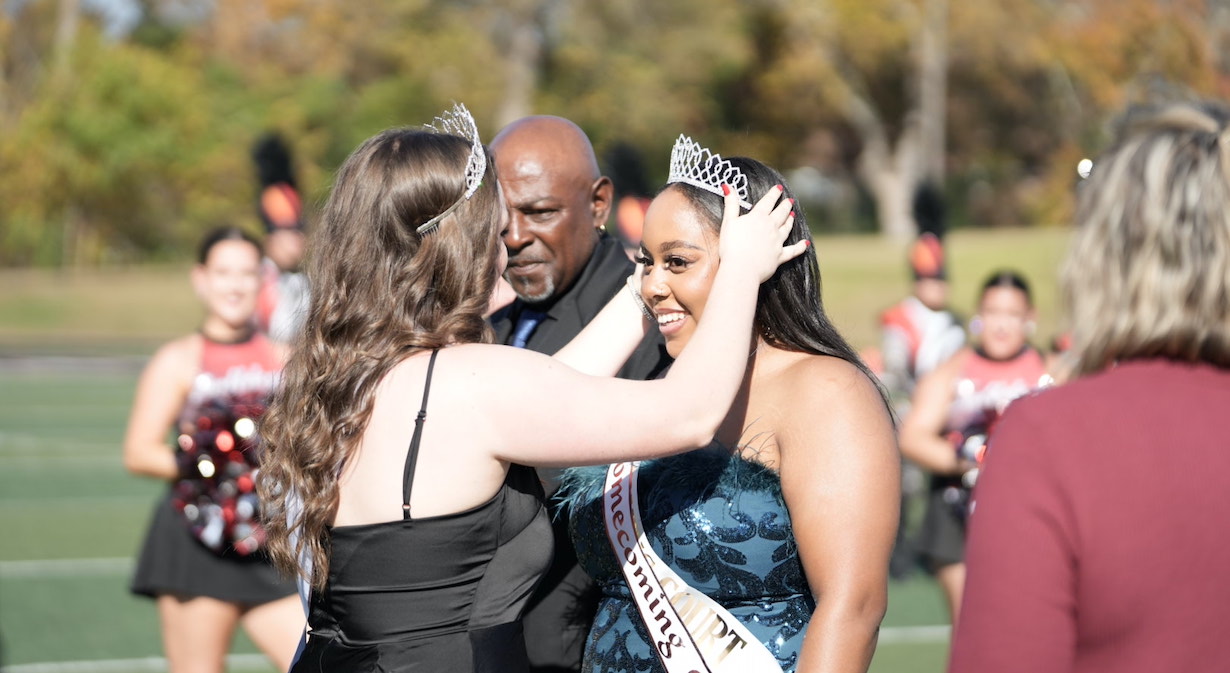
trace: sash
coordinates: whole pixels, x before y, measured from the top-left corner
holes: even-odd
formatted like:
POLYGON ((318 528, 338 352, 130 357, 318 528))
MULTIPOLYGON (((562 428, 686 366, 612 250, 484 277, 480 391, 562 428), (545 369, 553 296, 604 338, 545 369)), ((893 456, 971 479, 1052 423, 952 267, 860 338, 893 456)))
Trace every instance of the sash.
POLYGON ((605 523, 610 544, 622 563, 621 568, 654 649, 668 673, 781 673, 780 664, 767 649, 738 619, 702 592, 688 585, 658 557, 645 537, 641 523, 637 495, 638 462, 612 464, 608 469, 603 499, 605 523))

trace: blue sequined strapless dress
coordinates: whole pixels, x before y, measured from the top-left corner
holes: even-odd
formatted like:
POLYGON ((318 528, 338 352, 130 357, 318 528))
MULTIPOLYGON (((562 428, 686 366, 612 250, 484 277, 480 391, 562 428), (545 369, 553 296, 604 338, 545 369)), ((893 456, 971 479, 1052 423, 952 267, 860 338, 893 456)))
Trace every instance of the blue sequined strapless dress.
MULTIPOLYGON (((804 574, 777 473, 715 447, 668 458, 642 463, 638 483, 640 509, 645 532, 654 550, 681 578, 725 607, 765 644, 787 673, 795 670, 807 625, 815 606, 804 574)), ((601 505, 605 467, 568 469, 558 495, 572 510, 572 537, 581 564, 602 590, 601 602, 586 647, 582 673, 663 672, 607 538, 601 505)))

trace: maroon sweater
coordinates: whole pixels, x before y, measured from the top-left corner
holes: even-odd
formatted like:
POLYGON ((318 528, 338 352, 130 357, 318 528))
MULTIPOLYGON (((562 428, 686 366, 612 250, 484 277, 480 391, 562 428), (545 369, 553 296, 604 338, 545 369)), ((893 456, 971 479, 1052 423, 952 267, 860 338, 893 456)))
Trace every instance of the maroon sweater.
POLYGON ((1139 361, 1013 402, 999 425, 977 487, 966 556, 968 578, 949 673, 1224 672, 1230 670, 1230 371, 1163 361, 1139 361))

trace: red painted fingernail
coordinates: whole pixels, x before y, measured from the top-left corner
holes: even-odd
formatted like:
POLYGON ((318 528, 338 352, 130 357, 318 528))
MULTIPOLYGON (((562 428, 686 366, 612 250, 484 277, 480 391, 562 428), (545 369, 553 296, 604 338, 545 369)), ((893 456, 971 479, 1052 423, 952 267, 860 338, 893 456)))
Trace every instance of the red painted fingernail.
POLYGON ((792 205, 795 203, 795 199, 791 198, 788 199, 792 205))
POLYGON ((724 183, 721 186, 724 195, 729 195, 730 193, 730 186, 724 183))
POLYGON ((812 244, 810 240, 805 240, 804 243, 805 243, 805 247, 811 247, 812 244))
POLYGON ((795 212, 793 211, 790 212, 790 217, 795 217, 795 212))

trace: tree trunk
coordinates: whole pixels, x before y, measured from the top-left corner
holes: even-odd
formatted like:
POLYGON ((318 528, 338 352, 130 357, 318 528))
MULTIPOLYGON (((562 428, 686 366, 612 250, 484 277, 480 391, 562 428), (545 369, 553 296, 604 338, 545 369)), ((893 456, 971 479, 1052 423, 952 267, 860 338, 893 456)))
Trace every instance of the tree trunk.
POLYGON ((919 178, 920 126, 917 113, 911 113, 902 121, 902 129, 896 143, 892 143, 886 127, 873 107, 864 99, 858 96, 850 96, 847 100, 847 117, 859 132, 863 145, 856 167, 859 177, 871 192, 876 208, 876 213, 881 234, 900 242, 908 241, 916 235, 916 227, 911 213, 912 195, 919 178))
POLYGON ((896 241, 908 241, 915 235, 915 226, 910 211, 910 197, 914 187, 913 180, 897 171, 888 170, 878 174, 870 184, 875 203, 882 234, 896 241))
POLYGON ((895 145, 891 145, 882 128, 864 135, 865 144, 857 165, 858 173, 871 192, 874 201, 881 234, 900 242, 910 241, 917 233, 911 210, 913 193, 918 181, 920 141, 919 125, 915 116, 910 116, 904 123, 904 127, 895 145))
POLYGON ((59 0, 54 41, 54 77, 59 80, 67 76, 70 69, 72 52, 78 30, 80 19, 80 0, 59 0))
POLYGON ((538 83, 538 73, 543 47, 543 40, 540 28, 536 25, 532 11, 521 15, 514 15, 505 56, 505 84, 502 98, 497 113, 497 128, 501 128, 511 122, 532 113, 532 98, 538 83))
POLYGON ((948 0, 926 0, 918 47, 918 83, 919 123, 921 136, 920 163, 921 176, 938 184, 944 180, 946 149, 946 103, 948 59, 947 48, 948 0))

